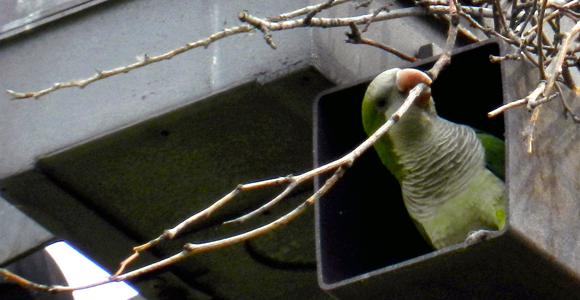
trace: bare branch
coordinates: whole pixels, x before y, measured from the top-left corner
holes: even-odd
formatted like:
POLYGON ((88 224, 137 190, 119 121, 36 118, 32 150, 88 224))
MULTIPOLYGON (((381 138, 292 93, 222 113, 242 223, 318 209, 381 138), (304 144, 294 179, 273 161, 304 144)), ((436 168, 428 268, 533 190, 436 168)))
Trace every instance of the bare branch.
MULTIPOLYGON (((307 24, 304 19, 299 19, 287 21, 273 22, 253 16, 245 12, 241 12, 238 16, 241 21, 246 22, 257 27, 264 26, 273 31, 287 30, 293 28, 309 26, 326 28, 329 27, 338 27, 349 26, 350 21, 356 24, 364 24, 372 18, 372 14, 369 14, 355 17, 337 18, 311 18, 307 24)), ((422 16, 434 12, 444 14, 449 10, 440 6, 434 11, 430 8, 413 7, 411 8, 400 9, 389 13, 383 12, 380 13, 376 16, 375 21, 380 21, 405 17, 414 16, 422 16)))
POLYGON ((563 42, 560 50, 557 57, 557 60, 554 65, 552 73, 547 75, 547 83, 545 88, 543 92, 544 96, 548 94, 553 86, 562 69, 563 64, 571 42, 573 38, 580 30, 580 22, 576 23, 569 33, 563 33, 565 38, 563 42))
POLYGON ((542 42, 543 35, 543 31, 544 15, 546 7, 547 0, 542 0, 540 7, 539 13, 537 31, 536 33, 537 37, 537 42, 536 44, 538 48, 537 52, 538 60, 540 75, 540 80, 545 80, 546 76, 544 68, 544 62, 545 58, 543 48, 543 40, 542 42))
POLYGON ((495 31, 499 32, 500 34, 505 35, 509 32, 509 27, 507 26, 507 22, 501 5, 500 0, 492 0, 492 5, 494 17, 495 27, 495 31))
POLYGON ((13 96, 13 99, 35 98, 37 99, 41 96, 59 89, 74 87, 78 87, 82 88, 98 80, 102 79, 123 73, 127 73, 132 70, 157 62, 170 59, 177 55, 202 46, 206 48, 212 43, 223 38, 236 34, 250 31, 254 29, 253 26, 247 25, 243 25, 234 27, 217 32, 208 37, 193 43, 186 44, 186 45, 157 56, 152 56, 144 55, 144 58, 140 61, 130 65, 106 71, 97 71, 97 74, 89 78, 78 81, 73 80, 66 83, 55 83, 52 87, 36 92, 23 93, 7 90, 7 92, 13 96))
POLYGON ((0 274, 6 279, 14 282, 26 288, 52 293, 67 292, 89 288, 101 285, 118 280, 106 279, 86 285, 72 287, 68 286, 55 285, 51 286, 34 283, 11 272, 5 269, 0 268, 0 274))
POLYGON ((215 249, 235 244, 263 234, 264 233, 271 231, 291 221, 304 212, 308 207, 312 205, 334 185, 344 174, 346 169, 352 165, 353 161, 352 160, 337 169, 331 178, 329 178, 321 188, 304 202, 292 211, 284 216, 268 224, 243 234, 212 242, 201 244, 194 244, 190 243, 185 245, 185 249, 190 250, 192 254, 215 249))
MULTIPOLYGON (((560 10, 567 10, 576 6, 580 5, 580 1, 579 0, 575 0, 566 4, 559 9, 553 12, 547 16, 543 19, 544 22, 548 21, 556 17, 560 14, 560 10)), ((530 29, 525 32, 525 35, 528 35, 535 31, 537 31, 537 26, 540 24, 533 25, 530 29)))
POLYGON ((348 38, 346 41, 347 43, 358 44, 364 44, 376 47, 391 53, 400 58, 407 61, 413 62, 417 61, 417 59, 402 52, 389 46, 374 41, 369 39, 363 38, 360 31, 355 23, 352 22, 349 24, 351 29, 351 33, 345 32, 348 38))
POLYGON ((576 85, 568 67, 564 67, 562 71, 562 75, 564 82, 564 84, 568 87, 573 90, 578 90, 578 88, 576 85))
POLYGON ((564 116, 571 116, 573 121, 576 123, 580 123, 580 119, 573 111, 569 105, 564 97, 563 93, 560 86, 557 84, 554 86, 558 89, 558 93, 560 96, 560 98, 564 108, 564 116))
POLYGON ((258 228, 242 234, 216 241, 199 244, 190 243, 185 245, 183 251, 173 256, 131 272, 112 278, 117 281, 122 281, 131 279, 175 263, 185 258, 194 254, 228 246, 247 240, 273 230, 291 221, 301 214, 331 188, 344 174, 346 168, 350 167, 353 162, 340 166, 336 171, 334 175, 326 181, 324 185, 314 194, 303 203, 286 215, 270 223, 258 228))
MULTIPOLYGON (((250 24, 243 25, 234 27, 217 32, 206 38, 157 56, 151 56, 145 55, 143 60, 130 65, 106 71, 97 71, 97 74, 89 78, 81 80, 74 80, 67 82, 54 84, 52 87, 36 92, 18 92, 11 90, 7 90, 7 93, 11 94, 13 99, 38 98, 49 93, 63 88, 78 87, 82 88, 98 80, 124 73, 157 62, 169 59, 186 51, 203 46, 207 48, 210 44, 216 41, 229 36, 240 33, 249 32, 257 28, 263 32, 266 42, 275 50, 275 46, 272 40, 270 31, 277 31, 307 26, 320 27, 324 28, 329 27, 334 27, 349 26, 350 22, 357 24, 365 24, 374 17, 370 14, 356 17, 342 18, 312 18, 306 23, 305 18, 296 20, 276 22, 272 22, 249 15, 247 12, 243 11, 238 14, 239 19, 250 24)), ((406 8, 391 12, 381 12, 373 20, 380 21, 412 16, 423 16, 431 14, 446 14, 450 11, 448 6, 437 5, 425 8, 421 7, 406 8)), ((474 15, 487 16, 491 16, 491 11, 485 9, 470 7, 462 8, 474 15)), ((333 1, 331 6, 341 4, 348 1, 333 1)), ((312 7, 319 8, 320 5, 312 7)), ((300 9, 300 13, 305 12, 300 9)), ((292 12, 293 15, 298 13, 292 12)))
POLYGON ((494 63, 500 62, 504 60, 520 60, 523 56, 523 55, 520 51, 519 53, 513 54, 509 54, 502 56, 498 56, 490 55, 489 59, 490 59, 491 62, 494 63))
POLYGON ((532 154, 533 150, 534 132, 536 123, 538 119, 541 108, 541 106, 538 106, 533 109, 532 117, 531 115, 530 122, 528 132, 528 145, 527 152, 528 154, 532 154))
POLYGON ((527 106, 528 111, 532 111, 535 108, 543 104, 551 101, 560 95, 558 92, 555 93, 547 97, 545 97, 532 101, 528 101, 527 106))
POLYGON ((487 114, 488 118, 491 118, 495 117, 504 112, 508 109, 526 104, 527 104, 528 100, 529 99, 525 98, 519 100, 510 102, 492 111, 487 114))
POLYGON ((487 34, 489 35, 487 36, 493 35, 500 38, 506 42, 510 43, 511 42, 512 42, 509 38, 504 36, 498 32, 481 24, 477 21, 469 14, 463 11, 464 10, 459 10, 459 14, 465 18, 476 28, 487 34))
POLYGON ((448 34, 445 47, 444 46, 443 52, 432 68, 427 72, 431 77, 435 81, 442 69, 450 62, 451 58, 451 52, 455 44, 456 39, 458 31, 459 19, 459 15, 457 11, 457 4, 456 0, 449 0, 449 18, 450 18, 448 34))
POLYGON ((317 9, 314 9, 307 13, 306 17, 304 19, 304 23, 306 24, 310 24, 311 19, 318 13, 324 9, 331 7, 331 6, 334 1, 335 0, 328 0, 328 1, 319 5, 318 5, 317 9))
POLYGON ((373 12, 372 16, 369 20, 365 25, 362 30, 362 32, 366 32, 370 26, 370 25, 375 19, 379 13, 383 11, 390 12, 389 6, 393 4, 391 3, 389 3, 377 9, 373 12))
POLYGON ((368 7, 372 2, 372 0, 363 0, 361 1, 355 5, 355 9, 357 9, 361 7, 368 7))
POLYGON ((269 21, 274 22, 289 20, 298 16, 305 15, 313 11, 320 11, 326 8, 332 7, 349 2, 354 0, 333 0, 330 4, 324 3, 319 4, 305 7, 301 9, 291 12, 279 15, 280 16, 272 17, 268 18, 269 21))
POLYGON ((237 222, 241 223, 269 209, 282 200, 300 183, 295 180, 293 180, 282 193, 281 193, 269 202, 268 203, 253 211, 247 214, 236 219, 225 222, 224 224, 232 223, 237 222))
POLYGON ((274 50, 276 50, 276 47, 272 39, 272 35, 269 29, 264 26, 260 26, 259 29, 263 32, 263 36, 267 44, 274 50))
MULTIPOLYGON (((458 32, 471 41, 477 43, 483 41, 476 36, 472 32, 461 25, 458 25, 458 32)), ((450 20, 449 15, 439 15, 442 19, 448 22, 450 22, 450 20)))
POLYGON ((544 89, 546 84, 546 82, 545 81, 541 81, 536 88, 531 94, 524 98, 519 100, 508 103, 488 113, 488 117, 491 118, 496 116, 506 111, 507 109, 522 105, 527 104, 531 101, 535 101, 540 95, 544 89))

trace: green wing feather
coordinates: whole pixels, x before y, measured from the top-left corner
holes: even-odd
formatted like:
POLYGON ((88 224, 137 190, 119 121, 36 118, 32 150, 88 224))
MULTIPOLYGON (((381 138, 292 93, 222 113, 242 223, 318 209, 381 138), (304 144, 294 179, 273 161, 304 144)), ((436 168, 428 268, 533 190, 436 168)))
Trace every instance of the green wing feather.
POLYGON ((504 141, 488 133, 475 129, 474 129, 478 138, 481 142, 485 150, 486 164, 486 168, 503 181, 505 182, 505 145, 504 141))

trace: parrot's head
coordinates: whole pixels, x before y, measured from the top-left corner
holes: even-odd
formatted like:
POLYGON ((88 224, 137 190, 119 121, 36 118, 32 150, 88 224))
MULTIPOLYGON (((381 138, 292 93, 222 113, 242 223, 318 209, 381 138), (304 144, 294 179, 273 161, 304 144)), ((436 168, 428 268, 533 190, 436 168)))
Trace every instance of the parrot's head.
MULTIPOLYGON (((384 123, 403 103, 407 97, 410 90, 420 83, 424 83, 430 85, 432 82, 431 78, 423 72, 415 69, 401 69, 395 68, 386 71, 380 74, 369 84, 363 100, 362 109, 363 125, 366 133, 370 135, 384 123)), ((403 116, 399 122, 415 122, 417 118, 421 119, 436 114, 433 99, 432 101, 430 88, 428 86, 423 92, 414 102, 407 113, 403 116)))
MULTIPOLYGON (((364 130, 369 135, 375 132, 403 103, 407 97, 410 90, 420 83, 431 84, 431 78, 423 72, 415 69, 402 69, 394 68, 381 73, 369 84, 363 100, 362 109, 362 117, 364 130)), ((410 141, 423 132, 430 124, 432 119, 437 117, 433 101, 431 97, 431 89, 427 87, 402 117, 381 140, 381 144, 376 142, 375 147, 384 164, 388 167, 395 176, 399 177, 399 168, 397 156, 394 149, 396 139, 410 141)))

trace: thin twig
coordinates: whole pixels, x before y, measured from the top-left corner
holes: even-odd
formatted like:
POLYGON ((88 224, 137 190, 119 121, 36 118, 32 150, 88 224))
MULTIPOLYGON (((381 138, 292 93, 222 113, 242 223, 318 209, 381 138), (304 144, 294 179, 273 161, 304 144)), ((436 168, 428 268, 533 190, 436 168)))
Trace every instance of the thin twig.
POLYGON ((362 1, 358 3, 355 5, 355 9, 357 9, 361 7, 368 7, 372 2, 372 0, 362 0, 362 1))
POLYGON ((541 108, 541 106, 538 106, 533 109, 533 112, 530 118, 529 130, 528 133, 528 143, 527 152, 528 154, 532 154, 533 150, 534 132, 536 123, 538 119, 541 108))
POLYGON ((556 83, 555 86, 558 91, 558 93, 560 96, 561 101, 564 108, 564 116, 567 117, 568 115, 572 117, 573 122, 578 123, 580 123, 580 118, 574 113, 572 109, 569 105, 564 97, 562 90, 558 83, 556 83))
POLYGON ((495 36, 500 38, 504 41, 509 43, 512 42, 509 38, 496 31, 481 24, 477 21, 469 14, 463 11, 464 10, 459 10, 459 14, 465 18, 476 28, 487 34, 495 36))
POLYGON ((527 104, 531 101, 535 101, 539 96, 545 88, 546 83, 547 82, 543 81, 538 84, 538 85, 534 91, 524 98, 519 100, 508 103, 488 113, 488 118, 492 118, 504 112, 508 109, 518 106, 522 105, 527 104))
POLYGON ((162 235, 142 245, 133 248, 133 251, 138 252, 146 250, 159 243, 161 240, 172 239, 179 233, 186 228, 202 219, 206 219, 208 217, 214 212, 233 199, 241 192, 261 188, 268 186, 277 185, 291 182, 295 178, 291 176, 288 176, 257 182, 237 185, 239 186, 207 208, 183 221, 173 228, 165 231, 162 235))
POLYGON ((314 9, 308 12, 304 19, 304 23, 306 24, 310 24, 310 22, 315 15, 320 12, 324 9, 331 7, 334 0, 328 0, 328 1, 319 5, 318 5, 317 9, 314 9))
MULTIPOLYGON (((477 43, 483 41, 479 38, 469 30, 461 25, 458 25, 458 32, 466 38, 472 42, 477 43)), ((449 15, 440 15, 440 17, 444 20, 448 22, 450 22, 450 20, 449 15)))
POLYGON ((268 18, 269 21, 274 22, 289 20, 298 16, 305 15, 312 11, 318 11, 322 10, 321 7, 327 8, 332 7, 349 2, 354 0, 335 0, 328 6, 327 3, 323 3, 315 5, 305 7, 291 12, 282 14, 278 16, 268 18))
POLYGON ((247 214, 233 220, 228 221, 223 223, 226 224, 237 222, 242 223, 247 220, 269 209, 282 200, 297 186, 301 183, 295 180, 293 180, 287 187, 284 191, 274 198, 271 201, 257 209, 247 214))
POLYGON ((487 114, 488 118, 492 118, 495 117, 504 112, 508 109, 526 104, 528 100, 525 98, 519 100, 510 102, 492 111, 487 114))
POLYGON ((417 61, 417 59, 389 46, 374 41, 369 39, 363 38, 360 31, 355 23, 351 22, 349 25, 351 29, 351 32, 345 32, 348 38, 346 41, 347 43, 358 44, 364 44, 373 46, 381 49, 393 54, 398 57, 404 60, 408 61, 413 62, 417 61))
POLYGON ((580 22, 578 22, 570 31, 569 33, 563 33, 564 37, 565 37, 560 50, 559 51, 555 65, 554 64, 552 73, 547 75, 547 83, 543 93, 545 96, 549 93, 555 82, 562 69, 562 65, 565 59, 570 44, 573 38, 580 30, 580 22))
POLYGON ((544 68, 544 62, 545 56, 544 58, 543 43, 542 39, 543 37, 543 31, 544 15, 546 7, 547 0, 541 0, 540 8, 539 13, 537 31, 537 41, 536 45, 538 48, 537 53, 539 66, 540 76, 540 80, 545 80, 546 76, 544 68))
POLYGON ((13 99, 38 98, 53 91, 65 88, 76 87, 82 88, 98 80, 124 73, 128 73, 129 71, 161 61, 170 59, 177 55, 202 46, 206 48, 212 43, 223 38, 236 34, 245 32, 249 32, 254 29, 253 26, 245 24, 243 25, 234 27, 217 32, 208 37, 186 45, 157 56, 152 56, 144 55, 143 59, 133 64, 115 69, 104 71, 97 70, 97 74, 89 78, 78 81, 74 80, 64 83, 55 83, 52 87, 36 92, 31 92, 23 93, 7 90, 6 92, 12 95, 13 99))
POLYGON ((5 269, 0 268, 0 274, 6 279, 16 283, 26 288, 52 293, 70 292, 71 291, 80 290, 89 288, 105 284, 110 282, 119 281, 114 279, 108 278, 101 281, 97 281, 90 284, 78 286, 71 287, 73 286, 50 285, 45 285, 32 282, 5 269))
POLYGON ((507 22, 501 6, 500 0, 494 0, 492 1, 492 5, 494 16, 494 20, 496 23, 496 31, 503 35, 507 35, 507 34, 510 30, 507 24, 507 22))
MULTIPOLYGON (((564 5, 561 9, 567 9, 580 5, 580 1, 578 0, 574 0, 564 5)), ((548 15, 549 16, 544 17, 543 21, 545 22, 550 20, 556 17, 560 14, 560 10, 556 10, 548 15)), ((537 30, 537 26, 540 24, 536 24, 529 29, 525 32, 525 35, 528 35, 537 30)))
POLYGON ((273 41, 272 39, 272 35, 269 29, 264 26, 260 26, 259 28, 260 30, 263 34, 263 36, 267 44, 274 50, 276 50, 276 46, 273 41))
POLYGON ((533 0, 535 1, 531 1, 532 3, 532 7, 528 10, 526 12, 522 18, 524 18, 524 20, 521 24, 521 26, 519 30, 519 37, 522 38, 524 34, 525 29, 530 21, 531 21, 533 15, 535 14, 537 6, 537 1, 533 0))
POLYGON ((339 167, 335 172, 325 183, 320 189, 300 205, 292 211, 284 216, 268 224, 245 233, 225 239, 201 244, 194 244, 192 243, 186 244, 184 248, 191 252, 191 254, 207 251, 232 245, 258 236, 275 229, 291 221, 304 212, 308 207, 312 205, 323 195, 343 176, 346 169, 351 166, 353 161, 351 161, 339 167))
POLYGON ((457 36, 458 31, 459 19, 459 15, 457 11, 457 4, 456 0, 449 0, 449 18, 450 16, 449 28, 445 48, 444 46, 443 52, 435 64, 427 73, 428 73, 434 82, 441 71, 446 65, 450 63, 451 57, 451 52, 455 44, 457 36))
POLYGON ((513 54, 507 54, 503 56, 498 56, 490 55, 489 58, 492 63, 495 63, 500 62, 506 60, 518 60, 522 59, 523 55, 520 51, 519 53, 513 54))
POLYGON ((391 3, 385 5, 380 7, 373 12, 372 16, 367 22, 364 27, 363 26, 362 32, 366 32, 370 26, 370 25, 375 19, 379 13, 383 11, 390 12, 389 6, 393 4, 391 3))
POLYGON ((562 75, 564 82, 564 84, 568 87, 573 90, 577 90, 578 89, 568 67, 564 67, 562 71, 562 75))
POLYGON ((537 100, 540 96, 545 88, 546 83, 544 82, 546 81, 541 81, 539 85, 537 87, 530 95, 525 98, 527 101, 527 110, 531 112, 533 108, 537 107, 536 102, 538 102, 538 100, 537 100))
MULTIPOLYGON (((300 19, 276 22, 273 22, 253 16, 245 12, 241 12, 238 16, 241 21, 246 22, 257 27, 260 26, 265 26, 272 31, 286 30, 299 27, 311 26, 327 28, 328 27, 338 27, 349 26, 350 21, 356 24, 364 24, 372 18, 372 14, 369 14, 355 17, 341 18, 311 18, 307 24, 304 19, 300 19)), ((388 13, 380 12, 374 20, 379 21, 412 16, 420 16, 429 14, 432 8, 413 7, 398 10, 388 13)), ((445 9, 439 9, 439 13, 445 13, 445 9)))
POLYGON ((547 97, 544 97, 534 101, 529 101, 527 107, 528 110, 531 111, 535 108, 537 107, 553 100, 560 95, 559 94, 558 92, 555 93, 547 97))

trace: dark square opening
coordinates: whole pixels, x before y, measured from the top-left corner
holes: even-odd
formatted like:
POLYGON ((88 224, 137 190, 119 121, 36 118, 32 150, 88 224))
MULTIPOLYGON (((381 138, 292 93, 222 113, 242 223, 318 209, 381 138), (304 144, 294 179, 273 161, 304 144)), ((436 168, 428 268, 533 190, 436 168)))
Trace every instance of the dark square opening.
MULTIPOLYGON (((373 148, 360 157, 339 182, 317 204, 316 209, 318 260, 321 283, 328 285, 411 259, 433 251, 423 239, 412 222, 403 203, 399 184, 379 159, 373 148)), ((491 133, 500 138, 504 137, 504 117, 487 118, 487 113, 502 104, 502 88, 500 63, 490 63, 489 55, 500 55, 500 44, 492 41, 459 49, 453 56, 451 63, 431 86, 438 113, 441 117, 491 133)), ((362 124, 360 109, 363 97, 372 78, 345 88, 332 89, 321 94, 314 105, 314 165, 319 166, 341 157, 359 145, 366 137, 362 124)), ((406 66, 423 70, 429 69, 437 58, 431 58, 406 66)), ((317 189, 330 175, 319 177, 316 183, 317 189)))

